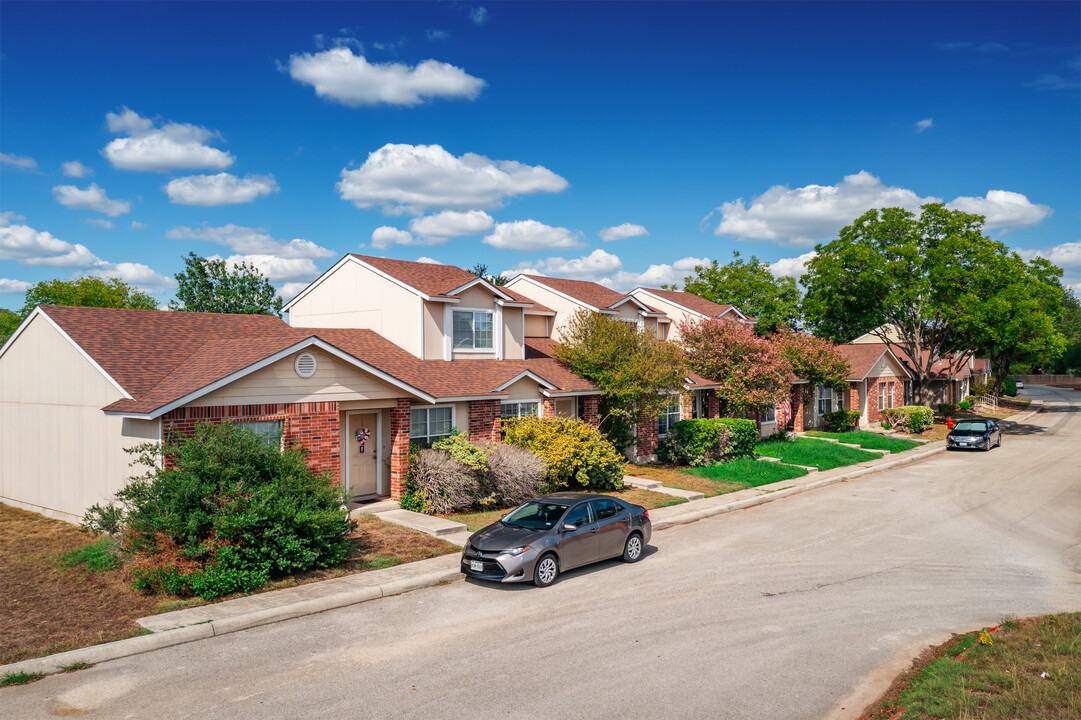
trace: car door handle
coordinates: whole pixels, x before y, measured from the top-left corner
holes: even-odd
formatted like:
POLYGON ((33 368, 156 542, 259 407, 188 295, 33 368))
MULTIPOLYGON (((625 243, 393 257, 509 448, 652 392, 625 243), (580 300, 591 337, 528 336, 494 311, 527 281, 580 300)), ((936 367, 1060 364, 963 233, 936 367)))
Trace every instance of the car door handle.
POLYGON ((599 532, 599 527, 596 527, 591 530, 590 531, 591 534, 595 534, 595 533, 599 532))

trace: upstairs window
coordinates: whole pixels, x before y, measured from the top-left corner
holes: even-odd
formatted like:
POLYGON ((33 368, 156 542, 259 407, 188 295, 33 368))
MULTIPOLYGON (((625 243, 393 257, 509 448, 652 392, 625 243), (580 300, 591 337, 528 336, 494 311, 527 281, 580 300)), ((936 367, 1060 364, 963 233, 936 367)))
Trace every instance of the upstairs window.
POLYGON ((453 310, 453 349, 458 350, 493 350, 493 311, 473 311, 453 310))

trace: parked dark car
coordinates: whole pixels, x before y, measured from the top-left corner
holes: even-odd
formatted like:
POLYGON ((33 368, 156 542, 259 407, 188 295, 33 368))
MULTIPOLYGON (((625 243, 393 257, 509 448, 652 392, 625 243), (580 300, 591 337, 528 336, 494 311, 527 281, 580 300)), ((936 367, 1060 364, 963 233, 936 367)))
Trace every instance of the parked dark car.
POLYGON ((961 419, 947 435, 947 449, 981 449, 986 451, 1002 444, 1002 434, 1001 429, 994 420, 981 418, 961 419))
POLYGON ((645 508, 609 496, 581 493, 562 493, 539 496, 517 507, 495 523, 473 534, 462 552, 461 571, 470 577, 499 582, 531 582, 540 587, 550 586, 561 572, 605 559, 621 557, 627 562, 638 562, 651 536, 651 521, 645 508))

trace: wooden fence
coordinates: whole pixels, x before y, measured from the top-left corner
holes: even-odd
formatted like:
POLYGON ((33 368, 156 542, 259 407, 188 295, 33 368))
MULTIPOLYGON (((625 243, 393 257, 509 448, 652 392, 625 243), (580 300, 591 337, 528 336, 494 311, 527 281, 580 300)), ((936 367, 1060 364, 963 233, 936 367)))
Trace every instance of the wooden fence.
POLYGON ((1054 385, 1081 386, 1081 376, 1068 375, 1062 374, 1063 375, 1042 374, 1044 375, 1014 375, 1016 380, 1021 381, 1027 385, 1054 385))

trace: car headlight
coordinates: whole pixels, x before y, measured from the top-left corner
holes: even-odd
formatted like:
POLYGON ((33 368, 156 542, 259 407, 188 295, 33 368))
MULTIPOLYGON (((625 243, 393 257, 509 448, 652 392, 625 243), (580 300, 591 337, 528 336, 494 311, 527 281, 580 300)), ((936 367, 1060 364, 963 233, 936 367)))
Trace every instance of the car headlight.
POLYGON ((515 556, 519 555, 529 550, 531 546, 524 546, 510 549, 504 551, 504 554, 515 556))

